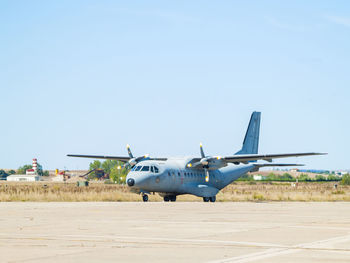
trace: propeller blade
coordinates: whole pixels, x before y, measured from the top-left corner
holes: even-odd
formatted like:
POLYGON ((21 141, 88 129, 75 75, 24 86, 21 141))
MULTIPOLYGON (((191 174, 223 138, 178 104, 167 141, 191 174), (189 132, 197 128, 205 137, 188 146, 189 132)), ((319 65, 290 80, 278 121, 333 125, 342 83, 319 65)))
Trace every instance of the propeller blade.
POLYGON ((204 158, 205 158, 204 149, 203 151, 202 143, 200 143, 200 149, 201 157, 204 158))
POLYGON ((205 173, 205 181, 208 182, 209 182, 209 170, 208 169, 204 169, 205 173))
POLYGON ((127 147, 128 154, 130 158, 134 158, 130 148, 130 146, 128 143, 126 147, 127 147))

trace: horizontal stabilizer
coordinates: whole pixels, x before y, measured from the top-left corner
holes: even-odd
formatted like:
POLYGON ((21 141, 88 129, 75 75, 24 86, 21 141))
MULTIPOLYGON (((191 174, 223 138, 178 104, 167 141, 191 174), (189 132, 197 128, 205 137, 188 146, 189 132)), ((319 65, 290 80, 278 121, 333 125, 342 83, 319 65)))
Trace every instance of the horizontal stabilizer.
POLYGON ((289 166, 304 166, 304 164, 286 164, 270 163, 265 163, 261 164, 255 164, 253 165, 260 168, 261 167, 274 167, 289 166))

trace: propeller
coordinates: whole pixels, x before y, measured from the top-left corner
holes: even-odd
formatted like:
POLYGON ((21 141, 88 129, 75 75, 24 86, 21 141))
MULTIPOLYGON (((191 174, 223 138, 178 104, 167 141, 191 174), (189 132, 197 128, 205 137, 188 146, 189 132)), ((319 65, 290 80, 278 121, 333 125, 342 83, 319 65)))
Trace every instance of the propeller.
POLYGON ((190 163, 186 166, 191 167, 196 167, 200 166, 204 169, 205 175, 205 181, 208 182, 209 180, 209 164, 213 157, 207 156, 206 157, 203 148, 202 143, 200 143, 200 148, 201 160, 197 162, 193 163, 190 163))
POLYGON ((131 159, 122 166, 118 166, 118 169, 125 168, 131 168, 135 166, 138 162, 149 159, 149 154, 144 155, 139 157, 134 157, 131 151, 130 146, 131 145, 127 144, 127 151, 130 158, 131 159))
POLYGON ((227 165, 225 162, 223 162, 222 158, 218 156, 212 157, 214 156, 206 156, 203 149, 202 143, 200 143, 200 150, 201 158, 198 162, 192 163, 190 163, 186 166, 195 168, 196 167, 201 167, 204 169, 205 175, 205 181, 208 182, 209 182, 209 168, 216 169, 218 169, 227 165))
POLYGON ((213 157, 207 156, 209 157, 206 157, 203 149, 202 143, 200 143, 200 148, 201 158, 202 158, 199 162, 203 167, 205 174, 205 181, 208 182, 209 182, 209 163, 212 158, 213 157))

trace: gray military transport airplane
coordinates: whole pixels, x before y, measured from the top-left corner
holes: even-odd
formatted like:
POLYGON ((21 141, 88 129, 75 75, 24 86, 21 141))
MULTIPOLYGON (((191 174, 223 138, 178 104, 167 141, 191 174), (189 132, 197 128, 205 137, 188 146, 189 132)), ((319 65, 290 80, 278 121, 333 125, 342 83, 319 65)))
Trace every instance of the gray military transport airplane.
POLYGON ((124 163, 123 168, 129 168, 131 169, 127 175, 126 180, 127 184, 133 192, 141 194, 144 202, 148 202, 148 194, 157 192, 163 197, 165 202, 172 201, 176 201, 176 196, 184 194, 190 194, 202 197, 204 202, 215 202, 217 193, 222 189, 248 172, 258 171, 260 167, 275 166, 297 166, 300 164, 290 164, 272 163, 272 159, 279 158, 294 157, 316 155, 321 155, 326 153, 316 153, 312 152, 304 153, 270 154, 258 154, 261 112, 253 112, 249 124, 243 143, 242 149, 232 156, 206 156, 203 150, 202 144, 200 144, 200 157, 166 158, 152 158, 147 155, 139 157, 134 157, 130 149, 129 145, 127 145, 128 157, 112 156, 84 155, 69 154, 66 156, 99 159, 108 159, 117 160, 124 163), (256 163, 259 160, 268 161, 264 163, 256 163))

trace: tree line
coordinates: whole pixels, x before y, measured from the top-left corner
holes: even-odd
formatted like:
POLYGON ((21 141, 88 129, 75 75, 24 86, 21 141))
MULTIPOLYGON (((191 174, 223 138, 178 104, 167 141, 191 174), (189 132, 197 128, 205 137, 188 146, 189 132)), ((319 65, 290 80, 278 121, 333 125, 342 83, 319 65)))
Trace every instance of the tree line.
MULTIPOLYGON (((300 182, 336 182, 340 181, 342 185, 350 185, 350 175, 348 174, 342 176, 339 176, 331 174, 326 177, 322 175, 318 174, 314 178, 310 178, 307 174, 301 174, 297 177, 293 177, 291 174, 287 173, 280 175, 274 173, 270 173, 266 176, 262 176, 262 179, 259 181, 265 181, 269 182, 270 181, 291 182, 296 182, 297 179, 299 183, 300 182)), ((254 176, 250 174, 246 174, 238 179, 238 181, 255 181, 254 176)))

